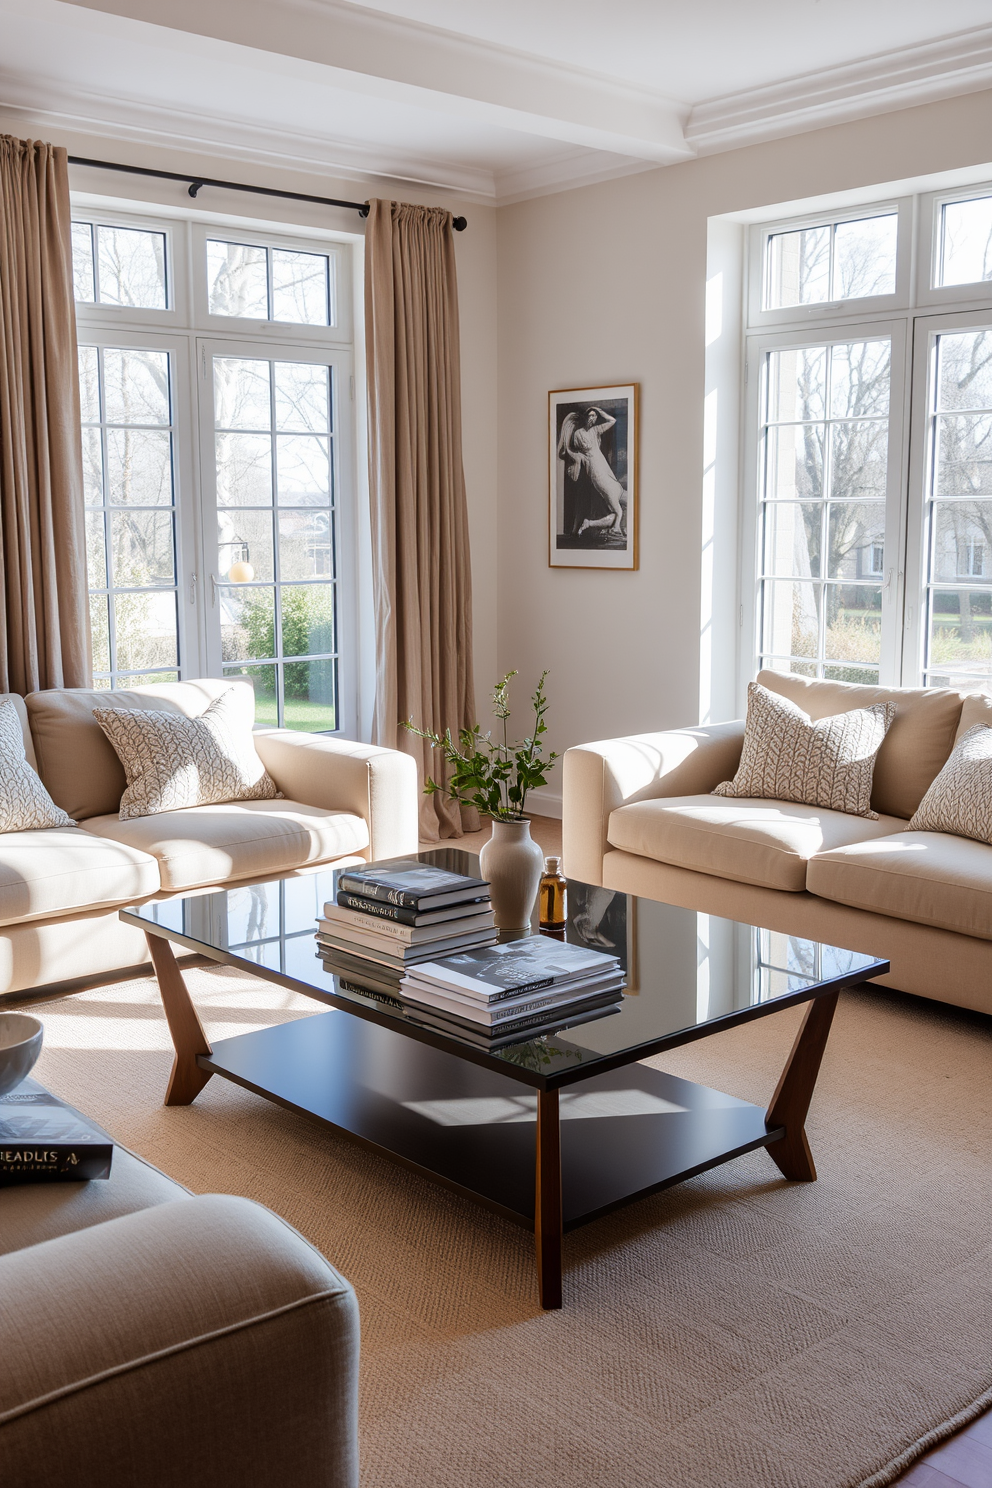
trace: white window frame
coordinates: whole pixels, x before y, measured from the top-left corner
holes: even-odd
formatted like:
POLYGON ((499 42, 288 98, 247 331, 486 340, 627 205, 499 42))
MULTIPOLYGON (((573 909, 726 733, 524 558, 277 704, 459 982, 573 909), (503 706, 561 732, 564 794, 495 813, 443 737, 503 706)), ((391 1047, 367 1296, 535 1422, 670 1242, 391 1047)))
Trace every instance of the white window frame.
POLYGON ((749 234, 746 296, 749 328, 794 327, 807 321, 825 323, 833 319, 844 320, 903 309, 909 305, 912 292, 912 243, 913 197, 874 201, 870 205, 807 213, 797 217, 779 218, 752 226, 749 234), (767 243, 769 238, 780 233, 857 221, 893 213, 897 214, 896 286, 894 294, 841 299, 810 305, 799 305, 774 309, 764 309, 764 289, 767 243))
POLYGON ((354 338, 352 303, 346 259, 349 255, 346 246, 334 242, 309 239, 287 232, 272 232, 193 222, 190 226, 191 252, 205 265, 207 239, 263 248, 275 247, 327 256, 329 263, 332 324, 316 326, 301 323, 211 315, 208 306, 208 287, 205 273, 192 275, 195 325, 199 334, 226 336, 234 331, 253 337, 257 341, 294 341, 300 344, 314 343, 352 346, 354 338))
POLYGON ((147 216, 131 212, 101 211, 73 205, 71 222, 87 222, 94 226, 102 225, 163 233, 166 238, 166 308, 138 308, 99 302, 95 303, 76 301, 77 326, 84 326, 92 323, 114 325, 126 320, 129 327, 187 328, 191 322, 191 308, 189 292, 188 235, 189 224, 180 220, 147 216))
POLYGON ((766 356, 768 352, 888 337, 891 343, 890 394, 886 496, 886 547, 882 587, 882 637, 879 678, 900 674, 900 612, 905 559, 902 545, 888 534, 904 530, 903 516, 906 481, 904 453, 907 392, 904 380, 906 320, 860 319, 837 324, 750 335, 746 342, 744 417, 744 459, 748 478, 744 483, 740 593, 741 647, 739 667, 741 705, 746 704, 746 683, 756 675, 761 654, 762 525, 761 520, 763 468, 760 444, 766 356))
MULTIPOLYGON (((937 338, 943 334, 992 328, 992 307, 981 310, 960 309, 953 313, 915 317, 913 359, 912 426, 916 433, 911 451, 909 481, 911 497, 909 512, 906 569, 907 577, 904 628, 903 677, 913 678, 904 685, 923 686, 927 654, 929 560, 929 527, 926 519, 933 472, 933 440, 931 430, 931 402, 937 338)), ((963 587, 969 587, 962 575, 963 587)))
POLYGON ((953 305, 955 311, 969 305, 980 311, 992 304, 992 280, 945 286, 937 285, 935 281, 941 255, 941 228, 943 207, 948 204, 992 197, 992 182, 977 187, 929 192, 919 197, 919 242, 916 303, 921 309, 945 309, 953 305))
POLYGON ((338 666, 336 727, 329 734, 359 737, 360 637, 358 470, 355 435, 353 277, 356 271, 352 244, 324 234, 308 235, 273 224, 242 225, 160 215, 154 209, 143 211, 95 208, 86 200, 72 200, 71 220, 165 233, 166 239, 167 309, 141 309, 102 303, 76 302, 78 343, 170 350, 176 379, 175 404, 176 557, 177 561, 179 672, 180 679, 221 674, 219 631, 213 636, 211 575, 217 573, 216 525, 213 463, 204 456, 204 439, 213 452, 212 388, 207 426, 204 421, 202 391, 203 346, 222 341, 235 354, 318 361, 334 367, 334 427, 338 666), (323 254, 329 257, 336 325, 326 327, 208 315, 207 311, 206 237, 323 254))
MULTIPOLYGON (((189 337, 150 330, 146 333, 117 326, 105 327, 93 324, 79 327, 79 345, 142 349, 167 352, 170 356, 170 375, 173 400, 173 467, 175 520, 176 524, 175 551, 178 571, 176 575, 179 663, 176 669, 180 677, 202 675, 203 663, 195 610, 190 614, 190 576, 197 572, 200 548, 200 538, 196 494, 198 484, 192 445, 181 437, 180 430, 192 427, 192 385, 189 337)), ((111 555, 108 550, 108 568, 111 563, 111 555)))
MULTIPOLYGON (((354 358, 349 347, 319 348, 310 343, 293 346, 284 340, 250 341, 241 337, 197 337, 196 352, 199 410, 200 467, 204 474, 200 505, 204 536, 202 602, 209 618, 204 630, 206 641, 206 665, 209 676, 223 676, 220 628, 216 618, 216 588, 226 582, 220 573, 216 540, 205 535, 217 532, 216 467, 214 457, 214 406, 212 357, 225 356, 306 362, 331 367, 332 479, 335 499, 332 511, 334 550, 337 558, 335 636, 338 660, 336 700, 338 724, 333 732, 353 737, 358 729, 357 642, 359 607, 355 563, 340 563, 340 555, 356 551, 357 533, 355 502, 340 497, 355 488, 355 458, 351 391, 354 358)), ((277 493, 273 491, 273 506, 278 513, 277 493)))
POLYGON ((744 281, 745 317, 742 452, 738 693, 742 705, 760 653, 760 469, 759 452, 761 369, 764 351, 785 347, 823 345, 880 333, 893 335, 892 383, 883 598, 883 644, 879 683, 917 687, 925 684, 928 562, 928 534, 925 528, 930 478, 929 401, 935 336, 946 332, 974 330, 992 326, 992 280, 940 288, 934 285, 940 250, 941 208, 947 203, 992 197, 992 180, 972 185, 931 190, 907 197, 887 198, 837 210, 827 208, 753 224, 747 232, 744 281), (895 206, 899 210, 896 295, 768 311, 763 308, 766 244, 772 234, 879 215, 895 206))

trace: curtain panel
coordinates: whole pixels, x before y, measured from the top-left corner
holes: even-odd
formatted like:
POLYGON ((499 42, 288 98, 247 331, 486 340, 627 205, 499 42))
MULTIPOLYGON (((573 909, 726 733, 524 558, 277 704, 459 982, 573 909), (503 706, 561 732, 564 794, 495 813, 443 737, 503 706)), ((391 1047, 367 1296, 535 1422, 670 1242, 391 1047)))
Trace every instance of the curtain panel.
MULTIPOLYGON (((377 667, 374 742, 414 754, 421 777, 443 778, 444 764, 428 745, 399 726, 406 719, 442 734, 474 725, 470 551, 462 456, 458 303, 451 213, 437 209, 373 199, 366 230, 366 332, 369 403, 370 482, 377 667)), ((421 840, 434 841, 477 828, 478 817, 439 795, 421 798, 421 840)))
POLYGON ((91 682, 82 465, 68 175, 65 149, 0 135, 0 578, 3 593, 0 614, 0 690, 22 694, 44 688, 89 686, 91 682))

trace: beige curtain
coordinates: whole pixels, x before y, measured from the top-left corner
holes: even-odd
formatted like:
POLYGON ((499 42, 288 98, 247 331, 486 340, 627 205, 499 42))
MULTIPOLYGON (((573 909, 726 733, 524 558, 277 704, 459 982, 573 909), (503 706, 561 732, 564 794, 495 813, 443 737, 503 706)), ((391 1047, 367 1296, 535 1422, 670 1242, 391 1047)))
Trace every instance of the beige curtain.
MULTIPOLYGON (((444 765, 425 744, 397 725, 409 718, 440 733, 474 724, 470 552, 462 459, 458 306, 451 214, 438 209, 374 200, 370 204, 366 236, 366 316, 373 560, 377 627, 377 676, 374 741, 415 755, 421 774, 439 778, 444 765)), ((430 841, 456 836, 479 825, 474 812, 463 814, 450 800, 435 796, 421 800, 421 838, 430 841)))
POLYGON ((44 688, 89 686, 91 681, 79 403, 71 251, 70 210, 66 151, 46 144, 0 135, 0 578, 4 590, 0 621, 0 690, 24 693, 44 688))

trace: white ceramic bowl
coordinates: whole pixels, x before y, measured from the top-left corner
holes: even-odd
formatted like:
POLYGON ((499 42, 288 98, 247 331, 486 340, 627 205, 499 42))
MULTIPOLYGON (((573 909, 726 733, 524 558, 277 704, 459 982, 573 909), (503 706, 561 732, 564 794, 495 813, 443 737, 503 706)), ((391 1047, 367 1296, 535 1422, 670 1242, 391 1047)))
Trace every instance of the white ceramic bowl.
POLYGON ((6 1095, 28 1076, 40 1055, 43 1039, 43 1026, 39 1020, 29 1015, 16 1012, 0 1013, 0 1096, 6 1095))

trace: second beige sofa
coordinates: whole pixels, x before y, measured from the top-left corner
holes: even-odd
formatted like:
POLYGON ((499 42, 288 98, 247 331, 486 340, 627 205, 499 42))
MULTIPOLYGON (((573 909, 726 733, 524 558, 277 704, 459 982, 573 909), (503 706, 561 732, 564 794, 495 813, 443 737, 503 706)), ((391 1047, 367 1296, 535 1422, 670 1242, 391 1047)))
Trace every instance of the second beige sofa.
POLYGON ((757 681, 795 702, 814 719, 892 699, 897 711, 877 759, 872 800, 877 822, 807 805, 712 796, 713 787, 733 777, 740 758, 744 720, 583 744, 564 755, 563 854, 568 875, 588 882, 884 957, 893 965, 882 984, 992 1014, 992 846, 949 834, 907 831, 909 819, 962 733, 978 722, 992 723, 992 697, 943 689, 886 689, 762 672, 757 681))
POLYGON ((119 921, 119 907, 163 894, 186 893, 323 867, 416 853, 418 792, 415 761, 399 751, 286 730, 258 729, 252 734, 257 751, 285 798, 196 807, 122 822, 117 814, 126 779, 117 756, 93 716, 95 707, 158 709, 199 716, 216 696, 234 686, 246 728, 252 725, 255 698, 249 683, 202 679, 174 684, 156 684, 125 691, 53 690, 12 698, 21 720, 26 755, 55 801, 79 826, 0 834, 0 995, 76 984, 148 963, 144 935, 119 921))

